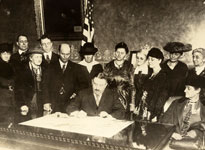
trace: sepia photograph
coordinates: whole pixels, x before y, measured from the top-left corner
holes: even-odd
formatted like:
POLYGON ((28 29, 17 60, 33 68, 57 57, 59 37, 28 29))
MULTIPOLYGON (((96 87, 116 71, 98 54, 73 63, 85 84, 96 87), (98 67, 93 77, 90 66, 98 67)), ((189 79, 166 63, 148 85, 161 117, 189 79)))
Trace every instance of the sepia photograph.
POLYGON ((0 141, 0 150, 205 150, 205 15, 205 0, 0 0, 0 141))

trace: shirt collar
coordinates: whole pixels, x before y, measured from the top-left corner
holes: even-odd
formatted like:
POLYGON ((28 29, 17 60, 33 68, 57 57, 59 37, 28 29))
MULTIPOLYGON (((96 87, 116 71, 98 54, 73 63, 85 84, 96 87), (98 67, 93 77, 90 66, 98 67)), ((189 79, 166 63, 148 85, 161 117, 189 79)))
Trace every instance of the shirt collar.
POLYGON ((137 74, 141 71, 142 74, 148 74, 148 67, 147 63, 142 64, 144 65, 138 66, 137 66, 134 72, 134 74, 137 74))
POLYGON ((199 75, 204 69, 205 71, 205 65, 201 65, 203 66, 199 66, 195 67, 196 74, 199 75))
POLYGON ((19 49, 18 52, 21 56, 22 53, 25 53, 27 51, 23 51, 19 49))
POLYGON ((47 54, 51 60, 52 52, 51 50, 50 52, 46 53, 45 51, 43 54, 46 59, 47 54))
POLYGON ((62 62, 59 58, 59 62, 62 69, 63 65, 66 65, 67 68, 68 60, 66 63, 62 62))

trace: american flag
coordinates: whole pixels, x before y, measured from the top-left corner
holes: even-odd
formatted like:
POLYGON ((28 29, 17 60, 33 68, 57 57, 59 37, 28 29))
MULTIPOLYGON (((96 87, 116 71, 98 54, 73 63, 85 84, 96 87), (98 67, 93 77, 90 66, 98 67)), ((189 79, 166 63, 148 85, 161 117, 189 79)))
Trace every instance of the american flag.
POLYGON ((93 10, 93 5, 92 0, 85 0, 84 6, 85 14, 84 12, 85 16, 84 20, 83 35, 83 39, 81 45, 82 46, 87 42, 93 42, 94 30, 94 24, 92 16, 93 10))

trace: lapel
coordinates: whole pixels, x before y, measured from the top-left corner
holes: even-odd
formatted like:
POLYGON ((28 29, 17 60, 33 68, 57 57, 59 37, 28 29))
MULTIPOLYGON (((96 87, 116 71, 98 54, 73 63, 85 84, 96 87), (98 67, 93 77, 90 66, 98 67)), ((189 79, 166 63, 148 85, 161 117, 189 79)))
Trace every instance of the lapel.
POLYGON ((200 76, 205 76, 205 68, 200 74, 200 76))
POLYGON ((101 97, 100 104, 99 102, 99 107, 103 107, 104 104, 106 104, 106 100, 108 99, 107 96, 108 96, 107 92, 107 88, 106 87, 101 97))
POLYGON ((200 101, 200 113, 201 121, 204 122, 205 120, 205 105, 203 105, 200 101))
MULTIPOLYGON (((91 88, 89 93, 87 95, 88 100, 90 104, 91 108, 97 108, 98 107, 96 103, 95 98, 93 94, 92 88, 91 88)), ((100 105, 99 104, 99 106, 100 106, 100 105)))
MULTIPOLYGON (((72 68, 72 62, 70 61, 68 61, 66 68, 64 72, 64 74, 67 74, 71 72, 72 68)), ((61 65, 60 67, 62 73, 61 65)), ((60 62, 59 64, 60 65, 60 62)))

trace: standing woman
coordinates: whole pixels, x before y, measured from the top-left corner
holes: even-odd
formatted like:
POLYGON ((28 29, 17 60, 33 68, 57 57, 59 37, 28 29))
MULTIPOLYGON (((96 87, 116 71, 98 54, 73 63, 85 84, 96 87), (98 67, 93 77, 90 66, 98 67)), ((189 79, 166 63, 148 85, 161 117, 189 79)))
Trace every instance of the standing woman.
POLYGON ((7 43, 3 43, 1 44, 0 45, 0 98, 0 116, 1 120, 8 120, 12 117, 10 115, 13 110, 14 102, 14 94, 13 90, 14 82, 14 73, 10 63, 10 58, 12 51, 12 45, 7 43))
POLYGON ((119 96, 119 100, 120 100, 124 108, 128 113, 129 108, 128 107, 131 99, 130 96, 131 89, 133 86, 131 84, 131 77, 133 73, 133 66, 130 62, 126 60, 127 55, 129 51, 128 46, 123 42, 119 42, 115 47, 115 59, 110 62, 105 66, 104 71, 105 75, 108 77, 109 81, 108 81, 111 88, 115 89, 116 88, 118 92, 119 96))
POLYGON ((188 52, 188 51, 192 50, 192 46, 189 44, 185 44, 178 42, 169 42, 163 47, 165 51, 169 52, 169 56, 170 58, 163 63, 162 68, 167 74, 169 83, 169 97, 178 96, 184 96, 185 82, 186 77, 188 73, 188 68, 186 64, 180 61, 179 60, 184 52, 188 52))
POLYGON ((135 108, 134 112, 139 118, 140 119, 144 120, 149 120, 154 122, 157 121, 163 112, 163 107, 168 97, 167 82, 166 83, 167 79, 166 73, 161 69, 161 64, 163 60, 164 59, 163 54, 158 48, 152 48, 149 52, 147 56, 148 60, 148 65, 151 69, 151 73, 148 78, 144 83, 142 87, 142 92, 138 92, 136 96, 136 104, 140 104, 135 108))

